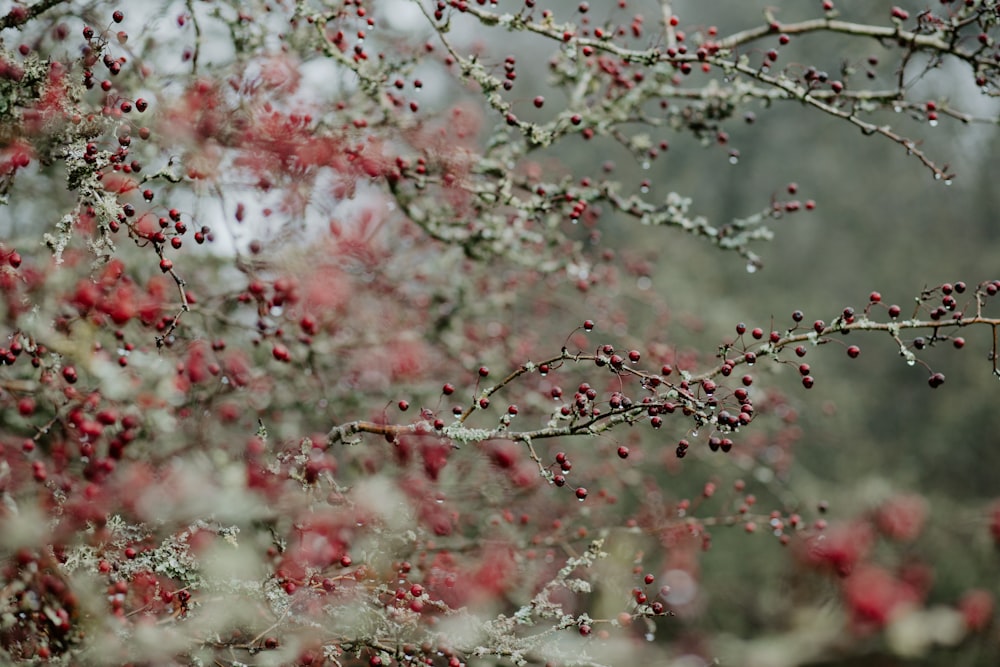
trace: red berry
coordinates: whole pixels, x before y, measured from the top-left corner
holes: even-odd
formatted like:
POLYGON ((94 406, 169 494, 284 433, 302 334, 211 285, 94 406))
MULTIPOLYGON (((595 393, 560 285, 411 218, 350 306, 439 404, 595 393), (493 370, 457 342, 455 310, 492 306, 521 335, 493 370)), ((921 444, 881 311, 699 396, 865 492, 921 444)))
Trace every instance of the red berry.
POLYGON ((117 10, 112 14, 112 18, 115 23, 120 23, 124 20, 124 16, 123 11, 117 10))
POLYGON ((860 349, 857 345, 852 345, 847 348, 847 353, 849 357, 853 358, 857 358, 860 354, 860 349))
POLYGON ((580 487, 576 489, 575 494, 578 499, 582 501, 586 498, 588 494, 588 490, 584 487, 580 487))
POLYGON ((488 367, 483 366, 478 369, 478 372, 479 376, 484 378, 488 376, 489 375, 489 371, 488 367))
POLYGON ((585 320, 583 324, 583 327, 585 331, 589 332, 593 330, 595 325, 593 321, 591 320, 585 320))
POLYGON ((167 258, 162 258, 159 264, 160 270, 165 273, 170 271, 173 267, 173 264, 171 260, 167 258))

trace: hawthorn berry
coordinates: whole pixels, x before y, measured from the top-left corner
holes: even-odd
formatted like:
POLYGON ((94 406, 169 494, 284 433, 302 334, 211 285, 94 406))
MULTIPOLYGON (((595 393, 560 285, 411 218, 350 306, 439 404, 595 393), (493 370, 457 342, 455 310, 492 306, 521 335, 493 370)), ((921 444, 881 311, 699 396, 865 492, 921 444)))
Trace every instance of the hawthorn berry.
POLYGON ((575 492, 576 497, 582 502, 588 495, 588 490, 584 487, 578 487, 575 492))
POLYGON ((847 348, 847 353, 849 357, 853 358, 857 358, 860 354, 860 348, 856 345, 852 345, 847 348))

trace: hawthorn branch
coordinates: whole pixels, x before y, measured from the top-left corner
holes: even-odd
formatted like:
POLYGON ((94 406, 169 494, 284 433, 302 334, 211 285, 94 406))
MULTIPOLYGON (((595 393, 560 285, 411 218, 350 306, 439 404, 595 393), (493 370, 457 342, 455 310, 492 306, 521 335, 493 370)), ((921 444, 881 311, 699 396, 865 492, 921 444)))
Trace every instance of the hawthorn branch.
POLYGON ((958 48, 955 43, 942 39, 936 34, 923 34, 903 29, 901 25, 890 26, 878 26, 826 18, 820 18, 792 23, 779 23, 775 25, 764 25, 738 32, 721 39, 717 42, 721 49, 732 49, 780 32, 787 35, 802 34, 817 32, 829 32, 876 39, 881 42, 891 40, 912 50, 946 54, 966 62, 975 69, 982 67, 994 69, 995 63, 977 53, 958 48))
MULTIPOLYGON (((725 71, 735 71, 750 77, 778 91, 776 98, 798 100, 816 109, 857 126, 866 135, 877 134, 899 144, 934 173, 935 179, 952 179, 946 168, 940 168, 911 140, 895 132, 888 125, 880 125, 862 120, 856 113, 843 111, 822 100, 837 98, 831 91, 815 92, 784 76, 773 76, 754 68, 737 58, 732 58, 731 53, 736 47, 752 42, 779 30, 787 34, 803 34, 822 31, 868 37, 882 41, 892 38, 908 49, 907 53, 922 51, 954 57, 971 65, 974 70, 996 70, 996 63, 979 53, 958 48, 956 40, 946 41, 937 34, 925 34, 904 30, 899 23, 892 27, 861 24, 827 18, 784 24, 758 26, 712 42, 722 55, 702 56, 692 53, 681 54, 670 48, 668 54, 655 47, 643 50, 625 48, 609 41, 573 35, 572 25, 555 25, 550 22, 538 23, 519 18, 507 21, 509 29, 525 29, 561 43, 567 42, 566 34, 572 35, 570 41, 573 46, 594 49, 616 56, 627 62, 648 65, 667 62, 675 67, 683 63, 707 62, 725 71)), ((501 15, 470 5, 467 11, 485 24, 494 25, 502 22, 501 15)), ((534 142, 537 137, 537 126, 518 121, 510 123, 522 130, 534 142)), ((491 98, 491 106, 502 113, 509 114, 510 105, 495 93, 491 98)), ((855 99, 897 99, 903 94, 901 90, 887 97, 884 92, 876 95, 855 94, 855 99)), ((732 90, 724 90, 722 94, 732 96, 732 90)))
POLYGON ((18 6, 11 10, 4 16, 0 20, 0 30, 5 30, 11 28, 18 28, 29 21, 34 19, 43 13, 61 4, 64 4, 68 0, 42 0, 26 8, 18 6))
MULTIPOLYGON (((1000 378, 997 359, 999 318, 982 316, 981 310, 986 294, 981 286, 975 291, 976 313, 966 316, 962 313, 950 320, 912 318, 901 321, 881 322, 870 319, 866 312, 856 319, 839 317, 830 324, 808 330, 798 325, 771 340, 739 348, 735 343, 724 346, 719 363, 698 373, 682 372, 680 382, 666 381, 660 374, 635 368, 614 359, 616 355, 600 352, 593 354, 571 353, 564 347, 559 354, 539 364, 525 363, 496 384, 482 390, 478 398, 488 398, 509 386, 516 380, 544 365, 556 368, 565 363, 589 362, 619 376, 631 375, 639 380, 641 387, 649 393, 643 402, 622 401, 605 411, 587 412, 564 417, 569 423, 560 425, 555 419, 544 427, 528 430, 511 430, 509 418, 502 419, 500 425, 492 428, 470 428, 464 424, 479 407, 477 398, 452 425, 436 427, 427 420, 406 424, 390 424, 359 420, 332 427, 327 438, 327 445, 358 443, 358 434, 380 435, 390 440, 403 436, 430 437, 450 441, 456 448, 463 444, 502 440, 524 443, 544 478, 547 470, 531 443, 537 440, 576 436, 598 436, 623 424, 633 425, 650 418, 649 407, 663 407, 668 414, 678 410, 694 421, 696 429, 708 424, 721 433, 735 432, 738 427, 720 421, 720 411, 708 382, 719 376, 729 376, 735 367, 755 364, 759 357, 781 362, 780 353, 786 348, 804 343, 818 345, 830 342, 833 335, 861 331, 881 332, 890 336, 900 348, 900 353, 912 366, 917 360, 913 350, 952 338, 947 332, 973 326, 990 326, 993 332, 992 373, 1000 378), (921 346, 906 343, 900 336, 900 331, 932 331, 930 339, 921 346), (740 353, 734 356, 729 354, 733 349, 740 353)), ((918 301, 928 300, 935 290, 925 290, 918 301)))

